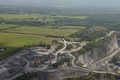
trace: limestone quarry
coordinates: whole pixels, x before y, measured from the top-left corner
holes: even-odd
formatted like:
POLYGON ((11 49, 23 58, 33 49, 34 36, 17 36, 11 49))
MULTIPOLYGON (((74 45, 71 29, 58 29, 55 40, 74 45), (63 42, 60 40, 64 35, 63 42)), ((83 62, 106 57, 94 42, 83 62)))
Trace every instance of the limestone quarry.
MULTIPOLYGON (((111 60, 114 55, 120 55, 119 54, 120 50, 119 46, 118 45, 118 41, 117 37, 115 33, 113 33, 110 37, 109 35, 109 40, 103 45, 102 46, 93 48, 91 51, 87 52, 84 54, 80 56, 79 57, 78 59, 82 65, 81 66, 86 68, 88 69, 100 71, 112 71, 114 72, 117 68, 118 70, 118 74, 119 72, 119 68, 120 66, 116 66, 110 63, 111 60)), ((119 58, 118 57, 118 56, 117 57, 118 62, 117 60, 116 62, 119 64, 119 58)))
POLYGON ((119 56, 120 50, 118 40, 119 40, 114 32, 110 32, 108 35, 108 36, 100 38, 101 39, 97 40, 98 42, 102 40, 104 41, 105 38, 108 38, 106 42, 100 46, 92 48, 90 51, 86 52, 83 54, 78 56, 78 58, 74 57, 71 53, 79 50, 83 48, 83 46, 84 46, 90 43, 90 42, 68 42, 63 39, 63 41, 61 41, 64 45, 64 47, 56 52, 55 53, 54 49, 47 49, 44 47, 32 47, 26 50, 23 50, 12 56, 1 61, 0 62, 0 80, 11 80, 23 74, 23 73, 32 72, 36 72, 39 74, 35 77, 39 80, 62 80, 66 78, 73 78, 82 76, 86 75, 90 72, 103 73, 108 73, 115 74, 120 73, 120 54, 119 56), (74 48, 70 50, 66 50, 66 48, 67 44, 71 44, 75 46, 75 44, 79 45, 79 47, 74 48), (68 62, 67 62, 63 60, 67 60, 68 62), (70 61, 67 59, 70 58, 70 61), (68 64, 69 63, 69 66, 68 64), (58 68, 55 68, 56 67, 58 68))

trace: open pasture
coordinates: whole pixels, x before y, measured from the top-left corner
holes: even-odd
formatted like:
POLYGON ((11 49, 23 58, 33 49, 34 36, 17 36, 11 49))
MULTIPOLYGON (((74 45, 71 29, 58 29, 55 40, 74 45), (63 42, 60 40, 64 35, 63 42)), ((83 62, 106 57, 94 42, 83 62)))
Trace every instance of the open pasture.
POLYGON ((39 14, 0 14, 0 18, 6 19, 6 20, 19 19, 32 18, 38 18, 45 17, 49 17, 51 15, 39 14))
POLYGON ((3 29, 4 29, 17 26, 17 25, 5 24, 0 24, 0 30, 3 29))
POLYGON ((4 33, 0 33, 0 49, 5 48, 7 49, 3 51, 0 51, 0 57, 3 57, 10 54, 8 53, 18 48, 22 47, 26 45, 39 44, 41 42, 46 44, 50 44, 50 38, 39 36, 30 36, 24 35, 18 34, 20 35, 16 34, 12 34, 4 33))
POLYGON ((62 15, 58 15, 54 17, 63 18, 74 18, 81 19, 85 19, 89 16, 66 16, 62 15))
POLYGON ((84 29, 87 27, 83 26, 62 26, 58 28, 61 29, 81 29, 79 30, 84 29))
POLYGON ((6 30, 7 32, 16 33, 23 33, 30 34, 34 34, 47 35, 47 34, 55 36, 69 36, 69 35, 74 33, 80 30, 72 29, 60 29, 46 28, 39 27, 27 26, 21 26, 23 27, 13 28, 15 29, 10 29, 6 30))

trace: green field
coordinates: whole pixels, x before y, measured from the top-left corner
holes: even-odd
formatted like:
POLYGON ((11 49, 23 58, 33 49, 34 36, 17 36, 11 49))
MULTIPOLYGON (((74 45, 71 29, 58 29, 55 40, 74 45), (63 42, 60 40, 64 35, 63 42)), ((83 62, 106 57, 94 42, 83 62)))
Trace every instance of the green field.
POLYGON ((8 48, 4 51, 0 51, 0 57, 4 56, 8 54, 10 53, 8 52, 12 52, 11 51, 16 49, 20 47, 23 47, 25 45, 35 44, 39 44, 41 42, 47 44, 51 43, 50 42, 50 39, 46 37, 36 36, 30 36, 24 35, 12 34, 4 33, 0 33, 0 46, 1 50, 3 48, 8 48))
MULTIPOLYGON (((64 36, 69 38, 68 36, 74 33, 86 28, 87 27, 81 26, 62 26, 58 28, 54 26, 49 25, 42 27, 30 26, 28 26, 14 27, 18 25, 8 24, 0 24, 0 29, 6 29, 2 31, 1 31, 0 35, 0 57, 3 57, 10 54, 10 52, 15 50, 19 48, 25 46, 23 45, 39 44, 41 42, 46 44, 50 44, 50 41, 53 40, 63 40, 60 38, 56 38, 50 37, 52 38, 45 37, 43 36, 49 35, 47 34, 54 36, 64 36), (2 49, 3 49, 6 48, 6 50, 2 51, 1 50, 2 49), (15 34, 12 34, 13 33, 15 34), (37 36, 38 35, 40 36, 37 36)), ((55 17, 62 18, 75 18, 84 19, 88 17, 86 16, 66 16, 58 15, 54 16, 45 14, 0 14, 0 18, 2 18, 7 21, 7 20, 10 21, 34 21, 47 22, 51 22, 55 20, 55 17)))
POLYGON ((55 29, 47 28, 35 27, 27 26, 24 26, 20 27, 12 29, 7 30, 5 31, 17 33, 21 33, 34 34, 42 34, 40 35, 48 34, 56 36, 69 36, 69 35, 74 33, 80 30, 70 29, 55 29))
POLYGON ((38 21, 42 21, 42 22, 51 22, 54 21, 55 19, 53 18, 58 17, 58 18, 78 18, 78 19, 86 19, 88 16, 63 16, 63 15, 56 15, 57 16, 47 15, 47 14, 0 14, 0 18, 3 18, 4 20, 15 20, 15 21, 35 21, 38 20, 38 21), (39 19, 40 19, 40 20, 39 19))
POLYGON ((58 15, 54 17, 63 18, 76 18, 81 19, 85 19, 89 16, 68 16, 58 15))
POLYGON ((83 26, 63 26, 59 27, 59 29, 85 29, 87 27, 83 26))
POLYGON ((2 25, 4 24, 0 24, 0 29, 4 29, 17 26, 17 25, 6 24, 2 25))
POLYGON ((6 20, 10 20, 21 21, 34 21, 38 20, 38 21, 47 22, 47 21, 50 22, 55 20, 50 16, 52 15, 39 14, 0 14, 0 18, 2 18, 6 20), (41 20, 39 20, 39 19, 40 19, 41 20))
POLYGON ((5 25, 0 25, 0 29, 4 29, 8 28, 10 29, 5 30, 1 33, 0 34, 0 49, 6 48, 6 50, 4 51, 0 51, 0 57, 3 57, 9 55, 11 51, 13 51, 19 48, 25 46, 23 45, 39 44, 41 42, 46 44, 50 44, 50 40, 62 40, 59 38, 50 38, 42 36, 36 36, 33 34, 48 34, 56 36, 69 36, 69 35, 78 31, 80 31, 80 29, 86 29, 84 28, 86 27, 80 26, 74 28, 79 28, 79 30, 75 29, 71 29, 75 27, 73 26, 64 26, 60 28, 69 28, 67 29, 53 29, 52 25, 51 27, 44 27, 46 28, 41 27, 25 26, 15 28, 11 28, 9 27, 13 27, 17 25, 3 24, 5 25), (31 35, 21 34, 16 34, 17 33, 26 33, 31 35), (5 31, 10 32, 11 32, 11 33, 5 33, 5 31), (11 34, 13 31, 15 33, 13 34, 11 34))
POLYGON ((18 19, 31 18, 37 18, 46 17, 50 17, 55 18, 53 17, 64 18, 75 18, 84 19, 88 17, 89 16, 67 16, 59 15, 53 16, 45 14, 0 14, 0 16, 1 18, 9 20, 14 19, 18 19))
POLYGON ((19 19, 32 18, 37 18, 46 17, 50 17, 50 15, 38 14, 0 14, 0 16, 1 18, 9 20, 14 19, 19 19))

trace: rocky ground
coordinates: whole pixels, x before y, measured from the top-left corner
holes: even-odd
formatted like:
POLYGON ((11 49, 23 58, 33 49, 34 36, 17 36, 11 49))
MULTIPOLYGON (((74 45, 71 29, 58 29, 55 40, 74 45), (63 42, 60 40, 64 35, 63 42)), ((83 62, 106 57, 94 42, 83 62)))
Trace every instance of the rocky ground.
MULTIPOLYGON (((13 76, 18 73, 25 72, 23 71, 28 71, 37 70, 35 71, 46 68, 48 66, 48 62, 47 64, 43 63, 49 61, 49 59, 52 59, 50 58, 55 56, 51 54, 51 55, 48 54, 51 52, 53 51, 51 51, 41 47, 35 47, 33 48, 29 48, 29 50, 24 50, 20 52, 19 52, 16 54, 5 59, 1 61, 0 62, 0 80, 10 80, 12 76, 13 76), (49 57, 50 55, 52 57, 49 57)), ((19 73, 18 75, 20 75, 19 73)))

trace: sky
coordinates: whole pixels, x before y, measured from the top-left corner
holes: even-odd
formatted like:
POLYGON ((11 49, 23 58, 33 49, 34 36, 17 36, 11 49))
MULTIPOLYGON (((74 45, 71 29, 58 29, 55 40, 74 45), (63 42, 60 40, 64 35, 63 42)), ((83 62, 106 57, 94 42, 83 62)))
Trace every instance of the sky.
POLYGON ((0 0, 0 4, 5 5, 20 5, 35 6, 45 6, 60 7, 82 7, 80 6, 89 7, 105 7, 103 6, 108 7, 120 7, 120 0, 0 0))

